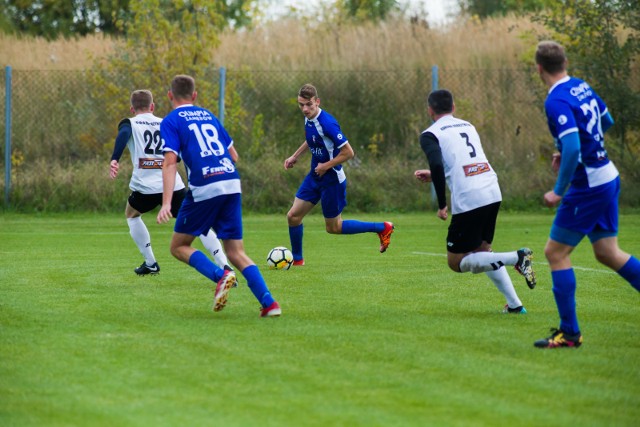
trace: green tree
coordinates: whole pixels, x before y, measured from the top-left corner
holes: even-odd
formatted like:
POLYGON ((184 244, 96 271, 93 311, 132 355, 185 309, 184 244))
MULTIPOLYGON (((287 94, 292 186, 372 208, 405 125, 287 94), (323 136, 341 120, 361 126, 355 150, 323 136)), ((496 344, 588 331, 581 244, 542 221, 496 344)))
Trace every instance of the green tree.
MULTIPOLYGON (((96 32, 108 34, 122 35, 126 28, 122 23, 130 21, 139 2, 126 0, 0 0, 0 10, 2 14, 0 21, 0 30, 44 37, 48 39, 54 39, 58 37, 84 36, 96 32)), ((213 12, 220 15, 226 26, 241 27, 250 25, 252 11, 258 4, 251 0, 219 0, 210 2, 207 7, 213 12)), ((171 0, 161 0, 162 9, 171 10, 179 7, 178 2, 171 0)), ((181 2, 185 8, 194 8, 195 2, 187 0, 181 2)), ((170 20, 175 18, 167 16, 170 20)))
POLYGON ((138 0, 131 3, 131 19, 119 23, 126 34, 126 40, 112 55, 96 64, 92 75, 93 83, 97 88, 96 96, 100 98, 105 108, 107 119, 116 122, 127 113, 129 95, 132 90, 143 88, 150 89, 154 94, 156 110, 161 117, 171 111, 166 96, 170 80, 175 74, 190 74, 197 79, 198 103, 211 108, 214 103, 218 88, 214 86, 212 75, 216 72, 212 54, 214 48, 219 45, 218 33, 226 25, 224 19, 217 11, 216 0, 169 1, 159 0, 138 0), (126 76, 125 79, 114 80, 112 76, 126 76))
POLYGON ((460 10, 468 15, 477 16, 481 18, 486 18, 492 16, 504 15, 510 12, 519 13, 527 13, 541 10, 550 4, 555 2, 552 0, 459 0, 460 10))
POLYGON ((555 2, 547 9, 533 17, 536 21, 541 22, 553 32, 549 38, 556 39, 564 45, 569 59, 570 72, 588 81, 604 99, 616 122, 610 132, 613 137, 608 140, 608 148, 617 152, 616 160, 625 164, 629 173, 640 177, 636 167, 640 153, 640 97, 638 75, 638 60, 640 56, 640 10, 637 0, 563 0, 555 2))
POLYGON ((371 21, 375 22, 379 21, 383 21, 388 18, 393 11, 399 10, 398 2, 395 0, 338 0, 336 5, 339 11, 348 18, 357 21, 371 21))

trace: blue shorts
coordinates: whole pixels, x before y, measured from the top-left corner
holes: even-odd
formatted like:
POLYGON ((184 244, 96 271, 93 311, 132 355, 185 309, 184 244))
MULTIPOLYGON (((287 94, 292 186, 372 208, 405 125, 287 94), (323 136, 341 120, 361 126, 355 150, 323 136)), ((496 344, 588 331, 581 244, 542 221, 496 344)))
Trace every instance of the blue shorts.
POLYGON ((303 181, 296 194, 296 197, 302 200, 310 202, 315 205, 320 199, 324 218, 334 218, 340 215, 342 211, 347 204, 346 197, 346 180, 341 183, 335 182, 328 184, 324 184, 315 179, 309 173, 303 181))
POLYGON ((208 233, 209 228, 213 228, 219 238, 224 240, 228 239, 241 240, 243 236, 241 194, 239 193, 219 196, 206 200, 198 202, 194 202, 191 192, 188 192, 179 211, 174 228, 174 232, 196 236, 208 233))
POLYGON ((585 189, 570 187, 564 197, 557 211, 550 235, 552 240, 571 246, 577 246, 585 235, 589 236, 590 241, 594 242, 602 238, 617 236, 618 232, 618 199, 620 192, 620 177, 608 183, 592 188, 585 189))

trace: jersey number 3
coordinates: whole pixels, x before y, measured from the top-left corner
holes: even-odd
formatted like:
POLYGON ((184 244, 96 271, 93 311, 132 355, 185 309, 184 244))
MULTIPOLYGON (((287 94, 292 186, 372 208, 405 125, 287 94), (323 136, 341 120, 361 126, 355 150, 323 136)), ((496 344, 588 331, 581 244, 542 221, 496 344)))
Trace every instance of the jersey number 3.
POLYGON ((460 133, 460 135, 465 141, 466 145, 470 147, 470 151, 469 154, 471 158, 477 157, 476 156, 476 152, 475 148, 471 143, 469 139, 469 136, 465 133, 460 133))

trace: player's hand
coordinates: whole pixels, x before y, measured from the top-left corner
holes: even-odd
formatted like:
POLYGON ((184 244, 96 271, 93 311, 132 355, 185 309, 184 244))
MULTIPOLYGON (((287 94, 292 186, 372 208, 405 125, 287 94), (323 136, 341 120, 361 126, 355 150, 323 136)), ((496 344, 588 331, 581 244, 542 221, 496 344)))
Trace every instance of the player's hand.
POLYGON ((117 177, 119 169, 119 164, 117 160, 111 160, 110 164, 110 168, 109 175, 111 179, 115 179, 117 177))
POLYGON ((328 164, 326 163, 318 163, 318 164, 314 170, 315 173, 320 177, 324 175, 327 171, 330 168, 326 166, 328 164))
POLYGON ((294 167, 294 166, 297 161, 297 160, 294 156, 290 156, 292 157, 287 158, 284 163, 284 169, 286 170, 294 167))
POLYGON ((544 204, 548 207, 553 207, 557 205, 562 199, 562 196, 557 195, 554 191, 550 191, 544 194, 544 204))
POLYGON ((558 173, 560 167, 561 157, 561 153, 560 153, 557 152, 552 155, 552 161, 551 165, 552 169, 555 173, 558 173))
POLYGON ((160 224, 168 222, 173 216, 171 212, 171 206, 170 204, 166 205, 163 204, 157 216, 157 223, 160 224))
POLYGON ((437 213, 437 217, 443 220, 443 221, 447 220, 448 216, 448 207, 446 206, 443 208, 438 210, 437 213))
POLYGON ((422 182, 430 182, 432 181, 431 176, 431 171, 427 169, 423 169, 425 170, 416 170, 414 173, 415 177, 422 182))

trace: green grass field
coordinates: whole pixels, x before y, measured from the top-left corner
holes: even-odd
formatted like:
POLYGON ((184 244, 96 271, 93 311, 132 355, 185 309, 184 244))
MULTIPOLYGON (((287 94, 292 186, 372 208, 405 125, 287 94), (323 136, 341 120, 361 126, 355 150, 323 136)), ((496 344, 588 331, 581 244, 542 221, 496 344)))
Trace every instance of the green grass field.
MULTIPOLYGON (((380 255, 376 235, 334 236, 326 234, 321 216, 312 214, 305 222, 305 267, 284 271, 269 271, 264 260, 271 246, 289 245, 285 216, 245 216, 245 242, 248 254, 256 261, 284 311, 281 318, 260 319, 258 306, 242 278, 222 313, 211 312, 212 286, 194 270, 172 258, 167 250, 172 226, 155 224, 155 213, 144 215, 162 271, 158 277, 136 277, 132 271, 142 261, 121 214, 24 215, 4 213, 0 218, 0 426, 541 426, 637 426, 640 419, 640 317, 638 292, 594 260, 587 242, 578 247, 573 257, 578 283, 578 311, 585 343, 578 349, 539 350, 532 342, 549 334, 547 328, 559 325, 543 250, 553 216, 545 211, 540 214, 501 214, 493 250, 506 251, 526 245, 534 249, 539 286, 529 291, 521 277, 509 270, 529 314, 516 316, 499 314, 505 301, 485 276, 449 272, 443 250, 446 225, 429 212, 421 214, 343 215, 347 218, 395 221, 397 228, 387 253, 380 255)), ((640 215, 622 215, 620 243, 624 250, 640 256, 640 215)))

